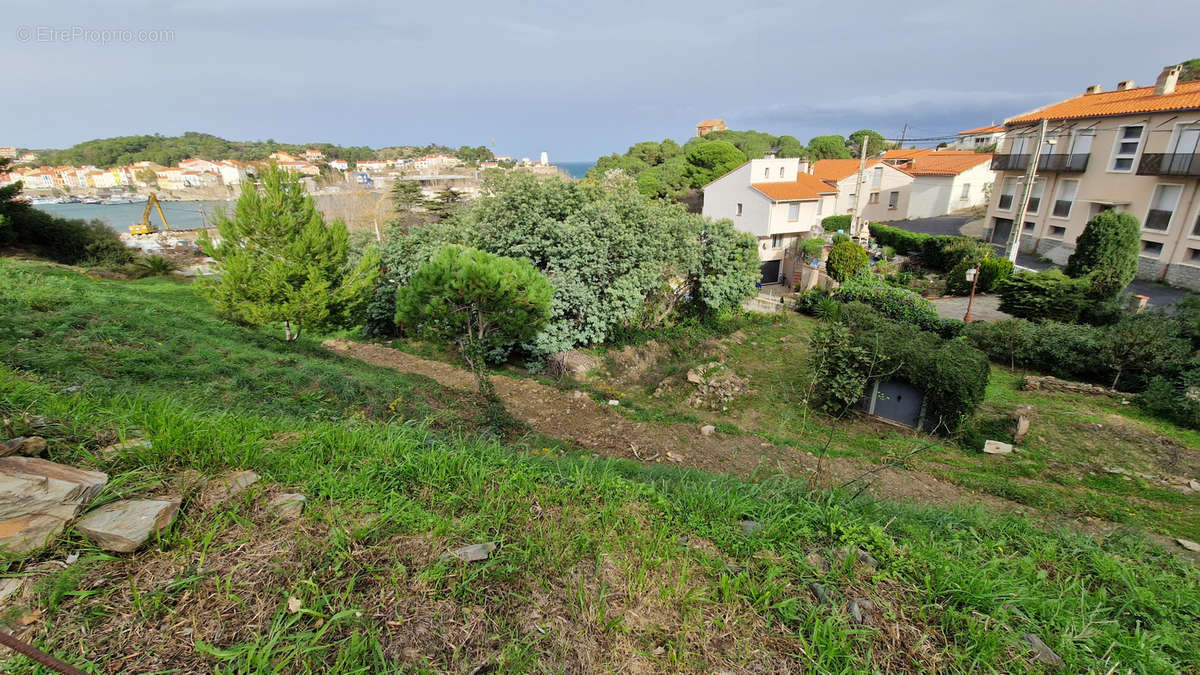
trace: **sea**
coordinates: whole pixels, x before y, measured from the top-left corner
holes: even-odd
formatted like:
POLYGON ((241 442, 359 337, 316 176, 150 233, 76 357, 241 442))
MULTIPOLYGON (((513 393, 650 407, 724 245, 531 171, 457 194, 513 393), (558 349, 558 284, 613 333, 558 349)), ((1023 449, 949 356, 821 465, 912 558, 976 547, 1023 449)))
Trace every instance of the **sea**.
MULTIPOLYGON (((56 216, 70 219, 99 220, 115 231, 127 232, 130 225, 140 221, 146 202, 128 204, 43 204, 33 206, 56 216)), ((235 205, 235 201, 185 201, 181 202, 163 201, 161 204, 170 228, 184 230, 207 227, 217 208, 231 213, 235 205)), ((152 210, 150 220, 153 225, 160 226, 160 218, 156 210, 152 210)))
MULTIPOLYGON (((70 219, 99 220, 118 232, 126 232, 131 224, 139 222, 146 203, 142 202, 131 204, 44 204, 34 206, 56 216, 70 219)), ((220 208, 229 214, 237 202, 231 201, 188 201, 178 202, 160 201, 171 229, 195 229, 209 226, 214 213, 220 208)), ((575 161, 571 162, 558 162, 557 166, 563 169, 573 178, 583 178, 589 168, 595 165, 595 161, 575 161)), ((160 218, 155 210, 150 217, 152 223, 158 226, 160 218)))

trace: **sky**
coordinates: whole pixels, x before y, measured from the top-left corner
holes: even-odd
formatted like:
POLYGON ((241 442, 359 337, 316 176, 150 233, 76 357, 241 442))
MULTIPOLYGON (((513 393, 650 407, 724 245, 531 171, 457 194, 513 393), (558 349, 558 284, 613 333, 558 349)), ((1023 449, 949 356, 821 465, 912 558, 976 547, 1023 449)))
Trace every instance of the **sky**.
POLYGON ((1200 56, 1198 0, 1011 0, 1006 3, 932 0, 856 3, 785 1, 759 2, 572 0, 410 2, 213 0, 88 2, 8 3, 0 41, 5 93, 0 100, 0 145, 56 149, 94 138, 151 133, 205 132, 236 140, 318 141, 377 147, 412 144, 489 145, 498 154, 535 158, 544 150, 556 161, 591 160, 643 140, 688 139, 701 119, 722 118, 733 128, 810 138, 874 127, 886 137, 931 138, 986 124, 1081 92, 1095 82, 1110 90, 1122 79, 1150 85, 1164 66, 1200 56))

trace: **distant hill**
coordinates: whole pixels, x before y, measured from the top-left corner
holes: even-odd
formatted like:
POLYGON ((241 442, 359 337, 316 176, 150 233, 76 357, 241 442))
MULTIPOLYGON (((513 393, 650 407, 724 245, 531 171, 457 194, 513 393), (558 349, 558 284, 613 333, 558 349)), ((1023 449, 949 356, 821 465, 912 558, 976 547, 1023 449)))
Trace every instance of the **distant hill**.
POLYGON ((375 150, 364 146, 345 147, 327 143, 289 144, 267 141, 231 141, 210 134, 187 132, 180 136, 145 135, 116 137, 86 141, 67 149, 46 151, 40 154, 39 163, 47 165, 92 165, 102 168, 124 165, 139 161, 150 161, 166 166, 173 166, 183 159, 194 157, 209 159, 231 159, 244 161, 265 160, 274 152, 300 153, 309 148, 320 150, 329 159, 344 159, 352 162, 376 158, 375 150))

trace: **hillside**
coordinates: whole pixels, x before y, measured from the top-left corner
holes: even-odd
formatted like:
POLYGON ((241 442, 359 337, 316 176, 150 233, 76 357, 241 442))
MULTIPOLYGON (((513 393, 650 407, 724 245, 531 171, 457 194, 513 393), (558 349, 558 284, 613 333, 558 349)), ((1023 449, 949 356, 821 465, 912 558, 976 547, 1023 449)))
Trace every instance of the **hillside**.
MULTIPOLYGON (((476 416, 471 396, 426 376, 377 367, 330 353, 311 341, 291 346, 256 331, 219 322, 188 285, 171 280, 107 281, 48 264, 0 259, 0 411, 13 435, 35 429, 50 440, 50 460, 106 471, 111 479, 96 503, 134 495, 182 494, 181 516, 170 529, 138 553, 111 555, 70 529, 45 552, 0 563, 0 578, 20 577, 22 588, 0 611, 18 634, 67 661, 99 671, 262 672, 517 671, 1038 671, 1046 668, 1022 636, 1037 635, 1063 660, 1064 671, 1178 672, 1200 669, 1200 582, 1195 565, 1124 529, 1099 538, 1011 512, 966 506, 895 503, 814 490, 805 481, 763 468, 748 476, 615 458, 525 428, 498 437, 476 416), (239 499, 217 504, 179 484, 191 471, 210 476, 236 468, 257 471, 264 481, 239 499), (309 501, 298 519, 276 517, 265 503, 282 492, 302 492, 309 501), (463 545, 495 542, 490 558, 470 563, 442 557, 463 545), (152 443, 103 455, 97 450, 117 440, 142 436, 152 443)), ((672 413, 676 392, 657 408, 643 391, 629 415, 652 423, 672 413)), ((879 429, 839 429, 846 447, 867 451, 879 429)), ((722 430, 756 433, 746 410, 734 410, 722 430)), ((774 438, 812 432, 780 420, 774 438)), ((755 339, 786 347, 766 322, 755 339)), ((13 672, 34 672, 28 661, 7 664, 13 672)))
POLYGON ((96 139, 80 143, 66 149, 42 152, 37 160, 40 164, 49 166, 68 165, 78 166, 91 165, 102 168, 131 164, 138 161, 150 161, 165 166, 175 166, 181 160, 196 157, 208 159, 231 159, 243 161, 265 160, 274 152, 302 153, 309 148, 320 150, 329 159, 344 159, 350 161, 374 159, 376 154, 371 148, 363 146, 345 147, 327 143, 294 144, 278 143, 273 140, 259 141, 231 141, 209 134, 194 132, 187 132, 180 136, 144 135, 96 139))

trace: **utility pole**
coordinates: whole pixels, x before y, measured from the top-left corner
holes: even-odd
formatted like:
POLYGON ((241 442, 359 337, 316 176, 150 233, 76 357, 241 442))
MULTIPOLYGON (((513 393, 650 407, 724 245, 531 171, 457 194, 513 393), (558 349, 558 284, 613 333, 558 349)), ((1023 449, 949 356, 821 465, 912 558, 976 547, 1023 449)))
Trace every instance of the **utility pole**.
POLYGON ((1041 119, 1037 141, 1030 155, 1029 162, 1025 175, 1021 198, 1016 220, 1012 224, 1007 247, 1007 258, 1015 264, 1018 254, 1020 235, 1023 229, 1028 206, 1036 176, 1037 164, 1040 158, 1047 131, 1047 119, 1041 119))
POLYGON ((859 168, 857 176, 855 197, 850 232, 851 237, 859 237, 860 219, 860 206, 862 202, 862 191, 864 186, 865 168, 869 138, 865 133, 860 140, 861 147, 859 168))
POLYGON ((904 140, 905 140, 907 128, 907 122, 903 126, 902 130, 897 147, 902 149, 904 140))

